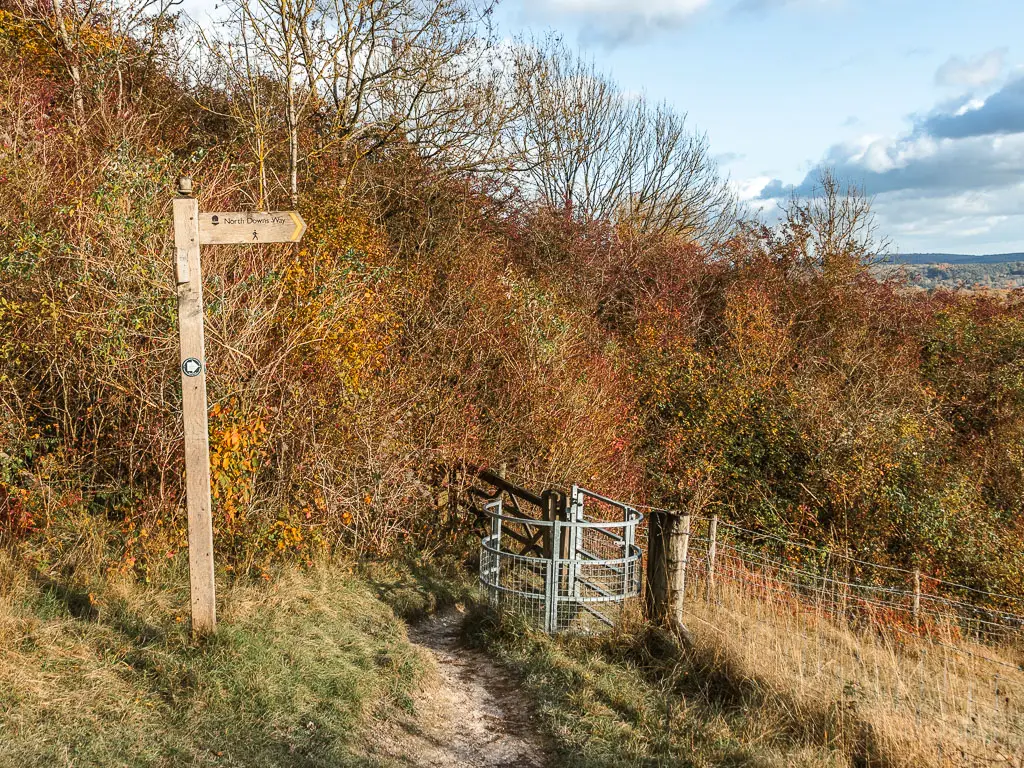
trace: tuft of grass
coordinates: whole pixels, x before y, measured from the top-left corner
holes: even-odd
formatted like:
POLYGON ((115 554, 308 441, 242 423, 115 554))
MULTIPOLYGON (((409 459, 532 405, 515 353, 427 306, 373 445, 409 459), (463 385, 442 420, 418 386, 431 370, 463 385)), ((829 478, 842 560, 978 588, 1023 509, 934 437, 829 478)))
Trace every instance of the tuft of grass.
POLYGON ((364 561, 359 565, 358 573, 376 592, 379 598, 393 609, 396 614, 408 622, 415 622, 452 605, 460 604, 469 605, 476 599, 476 583, 462 561, 453 556, 428 558, 409 552, 403 557, 391 560, 364 561))
POLYGON ((189 637, 187 580, 144 586, 125 581, 95 580, 89 584, 67 583, 31 570, 0 552, 0 765, 205 766, 376 766, 359 742, 361 727, 371 719, 412 705, 411 693, 428 666, 418 650, 407 642, 404 625, 368 584, 343 565, 322 566, 308 572, 284 571, 268 584, 221 584, 218 597, 221 621, 216 636, 196 644, 189 637))

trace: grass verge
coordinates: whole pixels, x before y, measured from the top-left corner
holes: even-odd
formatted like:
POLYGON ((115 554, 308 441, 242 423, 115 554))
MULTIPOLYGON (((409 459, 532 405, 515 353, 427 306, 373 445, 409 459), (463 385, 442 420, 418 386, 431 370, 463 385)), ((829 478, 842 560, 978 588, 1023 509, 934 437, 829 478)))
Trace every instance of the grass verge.
POLYGON ((909 768, 999 765, 1020 767, 1024 729, 1024 668, 1019 665, 1019 648, 976 645, 967 640, 938 642, 936 638, 880 634, 868 627, 841 626, 805 605, 739 589, 720 588, 711 601, 699 598, 687 602, 686 620, 692 636, 684 648, 667 634, 633 619, 603 636, 548 636, 530 629, 523 619, 477 611, 469 635, 522 679, 560 750, 560 765, 599 768, 614 766, 772 766, 909 768))
POLYGON ((189 638, 187 616, 188 596, 185 575, 148 588, 129 582, 98 581, 85 585, 69 585, 32 571, 0 552, 0 765, 37 766, 71 765, 134 766, 375 766, 359 741, 361 726, 397 707, 410 708, 412 690, 424 673, 425 659, 407 642, 404 625, 368 584, 343 565, 284 572, 268 585, 226 584, 219 587, 220 626, 216 637, 196 645, 189 638))
POLYGON ((535 701, 560 751, 559 765, 598 768, 625 766, 721 767, 726 766, 847 766, 847 755, 828 744, 823 713, 803 711, 797 704, 777 699, 751 681, 739 678, 727 659, 679 649, 661 633, 637 626, 598 637, 568 636, 553 638, 531 631, 515 617, 478 614, 469 634, 520 676, 535 701))

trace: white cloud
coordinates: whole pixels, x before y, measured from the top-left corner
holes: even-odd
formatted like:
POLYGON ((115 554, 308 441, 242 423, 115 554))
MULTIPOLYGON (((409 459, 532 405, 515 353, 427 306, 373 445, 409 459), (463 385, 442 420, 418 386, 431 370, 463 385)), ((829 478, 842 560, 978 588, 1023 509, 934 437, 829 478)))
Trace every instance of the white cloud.
POLYGON ((898 136, 863 135, 832 146, 798 184, 785 184, 779 179, 751 178, 733 187, 749 209, 771 214, 771 208, 793 196, 815 195, 821 170, 829 167, 841 182, 858 186, 872 197, 880 233, 890 238, 902 252, 943 252, 992 253, 1024 250, 1024 68, 1018 68, 997 86, 993 82, 1004 74, 1003 51, 994 51, 969 63, 955 58, 945 64, 937 77, 944 84, 974 87, 991 84, 989 91, 969 92, 938 104, 930 112, 912 116, 909 128, 898 136))
POLYGON ((901 252, 947 252, 987 253, 1022 251, 1021 220, 1024 209, 1024 185, 1018 185, 995 192, 954 194, 946 197, 920 197, 910 193, 895 193, 876 197, 874 208, 880 230, 897 244, 901 252))
POLYGON ((791 186, 776 179, 766 182, 762 177, 739 191, 759 197, 749 207, 761 207, 756 202, 781 201, 792 195, 813 195, 820 169, 830 167, 843 182, 856 184, 874 197, 874 208, 881 232, 892 238, 902 251, 992 252, 1024 250, 1024 77, 1009 81, 985 99, 960 100, 939 106, 929 114, 914 118, 911 129, 896 137, 868 135, 832 146, 800 183, 791 186))
POLYGON ((729 184, 739 200, 743 202, 754 201, 759 197, 761 192, 768 183, 772 181, 771 176, 758 176, 746 179, 731 180, 729 184))
POLYGON ((974 97, 941 104, 929 114, 917 120, 919 130, 933 136, 947 138, 962 138, 984 135, 1015 134, 1024 132, 1024 72, 1009 79, 999 88, 984 98, 974 97))
POLYGON ((968 100, 953 113, 955 117, 960 117, 969 112, 977 110, 984 106, 985 102, 983 99, 973 98, 968 100))
MULTIPOLYGON (((660 17, 669 16, 681 19, 691 15, 709 5, 712 0, 643 0, 639 3, 635 0, 550 0, 542 4, 545 8, 555 11, 573 14, 614 15, 618 14, 629 15, 643 15, 649 17, 660 17)), ((533 5, 542 5, 535 1, 533 5)))
POLYGON ((627 43, 637 43, 661 32, 679 27, 689 22, 697 15, 714 7, 737 13, 762 13, 785 7, 808 8, 841 7, 849 0, 522 0, 524 11, 539 20, 563 23, 567 21, 578 29, 582 43, 595 43, 609 47, 627 43))
POLYGON ((717 0, 523 0, 525 11, 537 19, 562 25, 567 22, 578 30, 581 42, 585 44, 594 43, 608 47, 642 41, 661 31, 678 27, 688 22, 694 16, 714 4, 717 0))
POLYGON ((882 195, 897 192, 912 191, 925 196, 943 196, 971 191, 992 190, 1014 186, 1024 180, 1024 133, 998 137, 982 136, 959 139, 936 139, 930 136, 913 133, 902 137, 876 140, 865 151, 857 151, 845 144, 834 146, 822 161, 798 185, 785 185, 774 179, 760 192, 763 197, 779 198, 794 193, 804 195, 813 193, 820 167, 831 167, 840 178, 864 187, 868 194, 882 195))
POLYGON ((1000 48, 988 52, 978 57, 966 60, 958 56, 953 56, 939 67, 935 76, 936 83, 941 86, 959 88, 980 88, 990 85, 1000 78, 1005 68, 1006 48, 1000 48))

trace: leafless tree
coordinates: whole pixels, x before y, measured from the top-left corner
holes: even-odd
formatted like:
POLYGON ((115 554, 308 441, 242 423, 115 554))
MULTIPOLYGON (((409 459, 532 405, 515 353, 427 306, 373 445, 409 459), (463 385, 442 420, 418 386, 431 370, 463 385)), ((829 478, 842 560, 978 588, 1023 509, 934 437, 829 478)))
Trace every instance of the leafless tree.
POLYGON ((531 159, 525 177, 538 196, 550 205, 564 206, 583 218, 610 218, 650 234, 677 233, 702 241, 717 241, 731 225, 734 202, 709 153, 707 140, 686 130, 685 118, 663 104, 651 105, 644 97, 624 94, 611 79, 554 39, 537 46, 520 45, 515 59, 516 84, 528 114, 519 138, 522 153, 531 159))
POLYGON ((246 18, 234 13, 221 24, 220 35, 209 34, 199 26, 194 27, 194 33, 200 44, 198 57, 187 73, 200 106, 207 111, 228 119, 237 127, 246 142, 256 167, 257 185, 256 210, 265 210, 268 206, 270 162, 271 155, 279 145, 278 140, 283 128, 280 105, 280 83, 267 59, 253 43, 253 32, 246 18))
POLYGON ((502 86, 503 69, 487 21, 493 8, 493 0, 318 0, 311 22, 304 29, 302 41, 308 84, 317 94, 317 123, 320 145, 315 152, 338 151, 353 159, 367 156, 397 141, 408 143, 424 157, 449 170, 475 170, 501 164, 503 138, 513 114, 506 97, 510 91, 502 86))
POLYGON ((291 207, 297 207, 299 195, 298 182, 300 155, 300 124, 313 93, 309 86, 298 84, 304 69, 308 73, 314 71, 314 65, 305 60, 302 42, 307 39, 315 8, 313 0, 237 0, 236 15, 250 37, 250 46, 254 47, 284 87, 284 115, 287 141, 288 175, 288 190, 291 207))
POLYGON ((800 245, 801 258, 805 263, 818 265, 824 268, 839 264, 866 265, 884 260, 890 249, 889 240, 877 238, 877 228, 869 197, 855 185, 843 186, 830 168, 821 170, 812 193, 804 197, 794 195, 786 208, 783 225, 800 245))
POLYGON ((288 191, 294 205, 297 201, 300 167, 332 152, 352 164, 396 143, 413 148, 421 157, 450 172, 505 171, 510 167, 508 136, 516 114, 498 48, 488 32, 490 0, 228 0, 227 19, 215 36, 198 29, 208 61, 205 73, 196 79, 221 85, 232 97, 244 94, 245 109, 233 114, 255 134, 270 136, 267 105, 273 90, 257 85, 268 77, 281 83, 284 130, 288 147, 288 191))

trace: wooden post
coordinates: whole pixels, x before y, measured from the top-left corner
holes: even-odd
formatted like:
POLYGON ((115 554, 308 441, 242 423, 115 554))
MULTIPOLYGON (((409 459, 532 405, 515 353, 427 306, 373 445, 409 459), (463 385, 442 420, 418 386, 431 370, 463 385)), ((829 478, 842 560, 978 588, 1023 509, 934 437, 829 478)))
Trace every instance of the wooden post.
POLYGON ((841 588, 841 626, 847 627, 849 622, 848 610, 849 596, 849 586, 851 582, 852 574, 852 567, 850 551, 848 544, 844 545, 844 561, 845 565, 844 572, 844 582, 841 588))
POLYGON ((920 609, 921 587, 920 571, 915 568, 914 575, 913 616, 915 625, 915 629, 919 628, 920 618, 920 609))
POLYGON ((714 588, 715 568, 715 563, 717 547, 717 532, 718 516, 714 514, 710 523, 707 559, 706 600, 710 600, 712 596, 714 588))
POLYGON ((179 196, 173 202, 176 281, 177 285, 186 483, 192 630, 197 635, 212 633, 216 628, 215 594, 209 453, 203 301, 199 243, 199 216, 197 200, 191 196, 191 180, 182 176, 178 185, 179 196))
POLYGON ((688 547, 689 531, 689 515, 680 515, 676 513, 654 510, 649 519, 648 552, 646 588, 646 603, 648 618, 655 623, 667 624, 676 632, 686 632, 682 620, 685 583, 685 561, 688 547))
POLYGON ((679 578, 678 613, 678 622, 682 625, 682 617, 683 605, 685 601, 685 593, 686 579, 688 567, 688 551, 690 539, 691 527, 691 516, 685 513, 682 517, 682 525, 680 533, 681 543, 681 550, 679 560, 679 566, 681 573, 679 578))
MULTIPOLYGON (((541 495, 544 505, 544 520, 566 522, 568 518, 567 502, 565 494, 556 490, 546 490, 541 495)), ((544 558, 552 559, 554 552, 554 526, 547 526, 543 541, 544 558)), ((559 558, 564 559, 569 559, 569 543, 568 536, 559 536, 559 558)))
POLYGON ((216 628, 215 595, 206 384, 206 364, 203 327, 202 275, 200 261, 200 244, 218 244, 300 242, 306 229, 305 220, 295 211, 271 212, 208 212, 200 214, 197 201, 191 197, 191 180, 182 176, 178 186, 179 197, 173 201, 176 282, 178 295, 180 350, 182 381, 192 625, 193 634, 212 633, 216 628))
POLYGON ((546 527, 543 537, 543 553, 547 563, 547 573, 546 584, 549 614, 545 618, 545 631, 552 633, 560 631, 558 609, 559 597, 565 594, 567 579, 564 563, 568 556, 567 549, 569 539, 562 525, 567 519, 566 498, 562 492, 548 489, 541 494, 544 505, 544 518, 552 524, 546 527))
POLYGON ((645 586, 645 598, 647 617, 652 622, 663 623, 668 615, 667 605, 668 585, 668 538, 671 532, 672 519, 669 513, 656 510, 651 510, 648 520, 648 544, 645 586))

